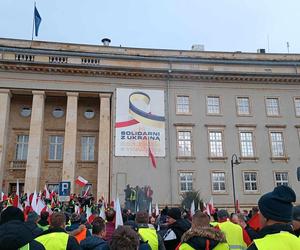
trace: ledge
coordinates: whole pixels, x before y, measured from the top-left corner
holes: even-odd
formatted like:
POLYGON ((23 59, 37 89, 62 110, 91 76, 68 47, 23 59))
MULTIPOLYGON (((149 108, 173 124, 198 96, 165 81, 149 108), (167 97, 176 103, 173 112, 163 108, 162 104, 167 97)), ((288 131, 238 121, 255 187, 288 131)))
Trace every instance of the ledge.
POLYGON ((192 157, 184 156, 177 156, 176 159, 178 161, 195 161, 196 159, 196 157, 190 156, 192 157))
POLYGON ((284 156, 282 157, 270 157, 270 158, 272 162, 276 162, 280 161, 283 162, 283 161, 287 163, 290 159, 290 157, 284 156))
POLYGON ((228 159, 228 157, 208 157, 208 159, 210 162, 215 161, 222 161, 226 162, 228 159))

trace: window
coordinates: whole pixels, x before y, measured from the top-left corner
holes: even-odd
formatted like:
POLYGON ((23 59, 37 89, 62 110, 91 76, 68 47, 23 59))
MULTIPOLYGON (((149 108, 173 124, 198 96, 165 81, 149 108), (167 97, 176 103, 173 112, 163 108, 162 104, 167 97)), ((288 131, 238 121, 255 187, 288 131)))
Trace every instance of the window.
POLYGON ((283 132, 270 132, 270 137, 271 147, 272 157, 284 157, 285 155, 283 136, 283 132))
POLYGON ((215 192, 225 192, 226 188, 225 187, 225 172, 214 172, 211 174, 212 182, 212 191, 215 192))
POLYGON ((210 157, 224 157, 223 146, 223 138, 222 131, 209 131, 209 147, 210 157))
POLYGON ((276 186, 285 185, 283 186, 288 186, 288 172, 276 172, 274 173, 275 177, 275 184, 276 186))
POLYGON ((220 97, 216 96, 208 96, 207 99, 207 113, 210 114, 218 114, 222 113, 220 111, 220 97))
POLYGON ((297 117, 300 116, 300 98, 295 98, 294 101, 295 108, 295 112, 297 117))
POLYGON ((64 110, 60 107, 56 107, 52 110, 52 114, 55 118, 59 118, 63 117, 64 113, 64 110))
POLYGON ((279 116, 279 99, 277 98, 266 98, 266 107, 267 115, 270 116, 279 116))
POLYGON ((178 157, 191 157, 192 155, 192 146, 191 131, 177 131, 177 135, 178 151, 178 157))
POLYGON ((57 194, 58 194, 59 188, 59 184, 58 183, 54 183, 52 184, 48 184, 47 187, 49 192, 51 193, 53 191, 57 194))
POLYGON ((244 157, 254 157, 253 137, 253 132, 249 131, 241 131, 239 132, 240 138, 240 142, 241 156, 244 157))
POLYGON ((81 139, 82 150, 81 159, 83 161, 94 161, 95 142, 95 137, 91 136, 83 136, 81 139))
POLYGON ((29 107, 25 106, 21 108, 20 112, 21 116, 25 117, 29 117, 31 114, 31 107, 29 107))
POLYGON ((190 113, 190 103, 189 96, 177 96, 176 101, 177 113, 181 113, 182 114, 186 113, 190 113))
POLYGON ((258 191, 257 182, 257 172, 243 172, 244 188, 245 191, 258 191))
POLYGON ((18 135, 17 138, 16 151, 15 160, 24 161, 28 160, 27 159, 28 149, 28 144, 29 136, 27 135, 18 135))
POLYGON ((62 160, 63 156, 63 136, 52 135, 54 136, 49 136, 49 160, 62 160))
POLYGON ((237 111, 238 115, 249 115, 250 113, 250 106, 249 97, 237 97, 237 111))
POLYGON ((184 173, 180 173, 180 192, 189 192, 193 190, 193 173, 190 173, 186 172, 184 173))
POLYGON ((91 119, 94 118, 95 114, 94 110, 90 108, 86 109, 84 113, 84 117, 87 119, 91 119))

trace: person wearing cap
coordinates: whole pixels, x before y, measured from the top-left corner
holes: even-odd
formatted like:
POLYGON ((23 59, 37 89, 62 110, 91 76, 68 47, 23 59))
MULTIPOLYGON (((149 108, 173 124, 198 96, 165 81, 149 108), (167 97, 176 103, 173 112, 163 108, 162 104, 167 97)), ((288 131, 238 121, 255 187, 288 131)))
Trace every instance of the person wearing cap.
POLYGON ((248 235, 240 225, 232 223, 229 219, 229 215, 227 211, 223 209, 222 209, 217 212, 218 219, 218 223, 216 227, 220 229, 225 234, 226 240, 231 250, 232 249, 238 249, 236 250, 242 249, 246 249, 247 247, 251 242, 251 240, 248 235))
POLYGON ((263 250, 267 249, 278 250, 293 250, 300 249, 300 239, 293 235, 293 228, 291 224, 292 221, 293 205, 292 203, 296 201, 296 195, 293 189, 287 186, 278 186, 271 192, 265 194, 258 200, 260 223, 262 228, 259 232, 259 238, 254 240, 252 244, 248 248, 248 250, 263 250))
POLYGON ((174 250, 179 244, 181 240, 182 235, 191 227, 191 225, 189 221, 181 217, 181 210, 178 208, 172 208, 168 210, 167 215, 167 229, 163 236, 164 242, 164 243, 166 250, 174 250))
POLYGON ((165 250, 164 242, 159 234, 157 234, 156 230, 153 225, 149 224, 148 225, 149 220, 149 216, 147 212, 142 211, 138 211, 140 212, 137 212, 135 220, 138 226, 138 232, 140 236, 144 241, 148 241, 149 244, 152 250, 165 250))
POLYGON ((293 219, 292 223, 294 231, 294 234, 298 237, 300 238, 300 205, 296 206, 294 206, 293 209, 293 219))
POLYGON ((192 217, 192 227, 182 235, 181 243, 178 247, 177 250, 197 250, 201 249, 220 250, 229 250, 229 246, 226 242, 226 238, 224 233, 218 229, 213 227, 209 225, 210 220, 209 216, 205 214, 198 210, 192 217))

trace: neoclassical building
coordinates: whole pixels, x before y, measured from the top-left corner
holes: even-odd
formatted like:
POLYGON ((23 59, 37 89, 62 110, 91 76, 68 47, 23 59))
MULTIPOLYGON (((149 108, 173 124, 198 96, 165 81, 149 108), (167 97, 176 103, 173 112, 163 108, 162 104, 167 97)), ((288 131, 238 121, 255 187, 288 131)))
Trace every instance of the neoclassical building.
POLYGON ((7 39, 0 39, 0 181, 3 192, 14 192, 18 178, 23 191, 28 192, 43 189, 44 185, 56 190, 59 182, 70 180, 72 192, 83 192, 74 182, 79 175, 88 180, 93 195, 109 199, 120 197, 123 201, 125 186, 150 186, 153 191, 153 202, 162 205, 180 203, 181 193, 192 190, 199 190, 202 198, 207 202, 212 196, 216 206, 223 207, 233 207, 232 167, 231 159, 233 164, 236 197, 242 207, 254 206, 261 195, 279 185, 291 185, 300 200, 300 185, 296 177, 296 169, 300 164, 300 54, 283 54, 170 50, 131 48, 96 45, 73 44, 7 39), (150 152, 154 157, 156 168, 149 157, 150 152), (235 153, 240 164, 235 164, 235 153))

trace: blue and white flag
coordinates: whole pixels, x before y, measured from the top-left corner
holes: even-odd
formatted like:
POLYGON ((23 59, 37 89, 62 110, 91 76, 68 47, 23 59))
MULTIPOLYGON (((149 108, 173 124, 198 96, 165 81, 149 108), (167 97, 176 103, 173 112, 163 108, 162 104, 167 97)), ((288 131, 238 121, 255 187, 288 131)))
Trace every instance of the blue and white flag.
POLYGON ((42 19, 35 5, 34 10, 34 18, 35 32, 35 36, 38 36, 38 32, 40 24, 42 20, 42 19))

